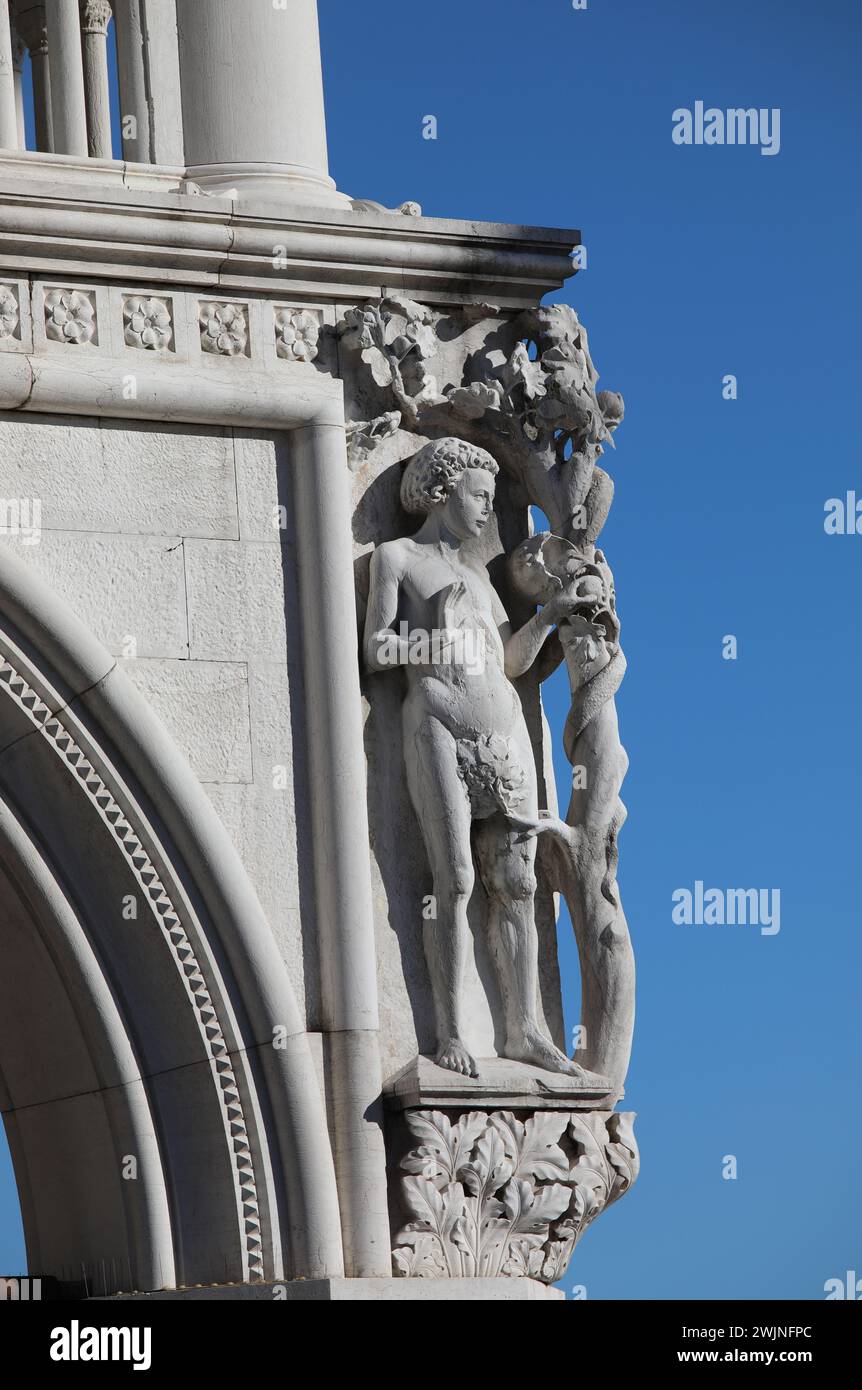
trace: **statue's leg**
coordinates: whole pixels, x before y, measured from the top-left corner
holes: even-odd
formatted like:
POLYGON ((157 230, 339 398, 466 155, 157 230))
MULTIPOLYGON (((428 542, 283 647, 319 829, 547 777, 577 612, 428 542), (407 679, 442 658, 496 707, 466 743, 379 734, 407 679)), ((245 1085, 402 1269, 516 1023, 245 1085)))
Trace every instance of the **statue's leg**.
MULTIPOLYGON (((511 1059, 526 1062, 554 1072, 582 1075, 582 1069, 568 1058, 547 1037, 538 1020, 538 939, 534 914, 536 841, 532 836, 512 827, 504 815, 498 814, 476 825, 476 852, 489 904, 488 934, 505 1008, 506 1036, 505 1055, 511 1059)), ((529 805, 521 813, 526 818, 536 817, 535 806, 529 805)))
POLYGON ((476 1064, 463 1041, 463 979, 469 943, 468 906, 475 882, 470 838, 471 812, 467 792, 458 771, 455 739, 438 719, 425 715, 416 724, 406 720, 404 744, 409 790, 421 827, 432 873, 436 916, 424 922, 424 946, 433 994, 438 1038, 437 1065, 468 1075, 477 1076, 476 1064))

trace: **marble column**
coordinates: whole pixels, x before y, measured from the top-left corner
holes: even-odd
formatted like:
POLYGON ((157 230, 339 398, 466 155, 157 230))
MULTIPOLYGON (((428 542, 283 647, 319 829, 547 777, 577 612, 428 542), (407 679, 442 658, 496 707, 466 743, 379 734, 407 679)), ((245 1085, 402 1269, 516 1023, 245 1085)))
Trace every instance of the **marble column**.
POLYGON ((131 162, 151 163, 150 114, 148 104, 141 0, 113 0, 117 40, 121 124, 124 159, 131 162))
POLYGON ((240 199, 255 196, 295 205, 350 207, 349 200, 337 192, 328 172, 324 103, 316 0, 288 0, 284 7, 267 4, 240 6, 233 0, 177 0, 177 13, 187 176, 212 193, 236 189, 240 199))
POLYGON ((109 0, 81 0, 81 20, 89 154, 94 158, 109 159, 113 158, 107 44, 107 32, 112 13, 109 0))
POLYGON ((54 153, 88 156, 88 143, 80 20, 78 0, 46 0, 45 8, 48 34, 54 153))
POLYGON ((26 149, 26 136, 23 87, 23 68, 25 55, 27 51, 26 45, 16 32, 12 33, 12 51, 14 74, 16 108, 18 131, 18 148, 23 151, 26 149))
POLYGON ((13 64, 12 47, 8 0, 0 0, 0 149, 13 150, 18 148, 18 123, 15 93, 15 77, 13 64))
POLYGON ((25 43, 30 54, 33 86, 36 144, 37 150, 41 152, 53 152, 52 111, 46 20, 44 4, 32 4, 27 9, 19 8, 16 18, 17 31, 25 43))

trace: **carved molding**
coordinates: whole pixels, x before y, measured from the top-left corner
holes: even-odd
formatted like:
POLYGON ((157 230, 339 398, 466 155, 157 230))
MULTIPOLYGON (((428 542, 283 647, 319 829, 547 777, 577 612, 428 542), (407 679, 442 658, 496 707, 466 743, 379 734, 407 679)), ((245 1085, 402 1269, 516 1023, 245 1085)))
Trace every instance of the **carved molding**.
POLYGON ((400 1196, 411 1219, 398 1231, 393 1252, 394 1271, 404 1277, 437 1278, 530 1277, 551 1285, 564 1277, 575 1245, 595 1218, 629 1189, 639 1173, 639 1156, 633 1132, 634 1113, 598 1112, 576 1114, 547 1111, 520 1120, 513 1112, 467 1112, 453 1122, 441 1111, 407 1111, 406 1122, 418 1143, 401 1162, 400 1196))
POLYGON ((131 808, 123 807, 94 764, 93 755, 85 752, 72 733, 29 684, 0 645, 0 685, 38 731, 89 800, 128 864, 184 983, 206 1055, 210 1058, 214 1084, 223 1116, 226 1136, 232 1152, 236 1201, 249 1278, 264 1278, 260 1211, 254 1163, 240 1090, 230 1050, 201 966, 177 908, 158 873, 139 832, 131 822, 131 808))

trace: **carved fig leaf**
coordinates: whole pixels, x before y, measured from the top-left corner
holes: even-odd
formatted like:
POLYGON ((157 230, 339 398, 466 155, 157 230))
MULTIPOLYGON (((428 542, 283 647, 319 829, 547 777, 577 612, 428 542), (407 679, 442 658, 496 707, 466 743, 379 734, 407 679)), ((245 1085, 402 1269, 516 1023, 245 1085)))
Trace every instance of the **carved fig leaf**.
POLYGON ((502 388, 494 381, 473 383, 468 386, 453 389, 449 392, 448 399, 454 410, 464 418, 473 420, 482 418, 486 413, 501 412, 504 406, 502 388))

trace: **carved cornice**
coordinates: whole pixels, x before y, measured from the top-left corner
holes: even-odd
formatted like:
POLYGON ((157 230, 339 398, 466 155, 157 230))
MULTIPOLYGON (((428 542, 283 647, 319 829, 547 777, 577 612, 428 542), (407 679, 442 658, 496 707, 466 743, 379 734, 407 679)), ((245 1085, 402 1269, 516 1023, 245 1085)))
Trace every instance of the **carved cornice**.
POLYGON ((279 297, 329 298, 348 306, 380 294, 382 286, 442 307, 458 304, 494 304, 505 310, 524 308, 560 286, 573 272, 570 250, 580 240, 577 232, 334 209, 321 216, 284 216, 284 211, 261 203, 239 213, 229 199, 177 192, 185 171, 65 157, 0 153, 0 266, 122 280, 145 277, 154 287, 171 283, 203 285, 231 294, 253 289, 279 297))

